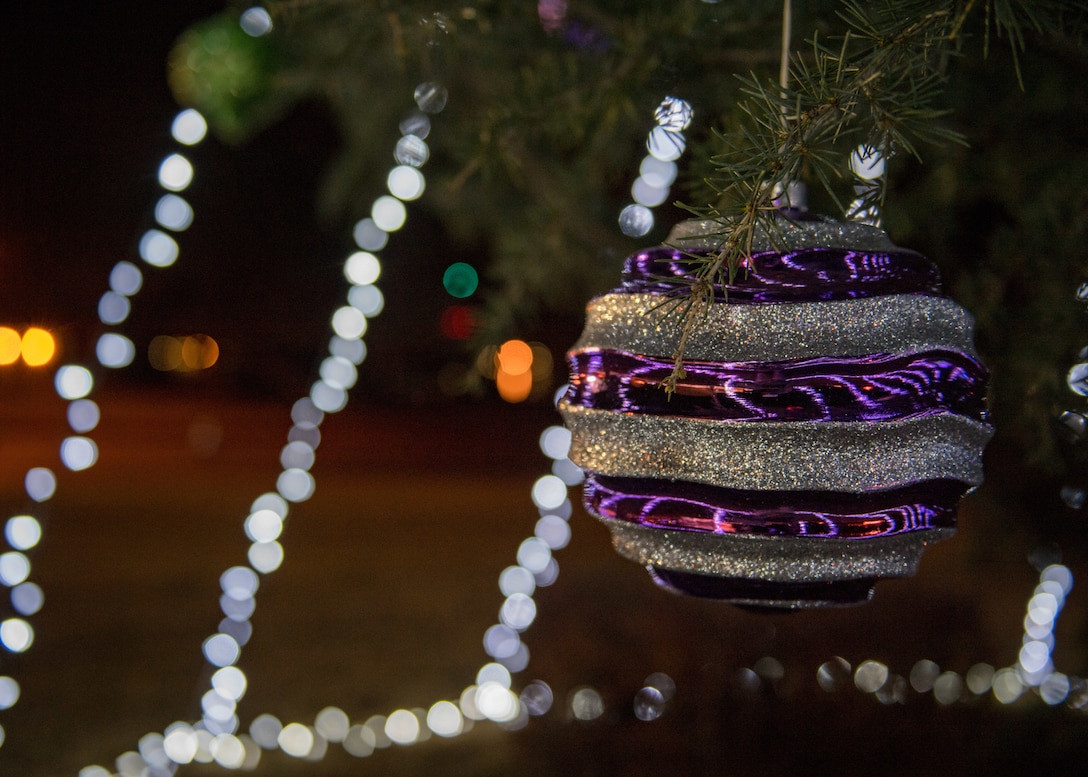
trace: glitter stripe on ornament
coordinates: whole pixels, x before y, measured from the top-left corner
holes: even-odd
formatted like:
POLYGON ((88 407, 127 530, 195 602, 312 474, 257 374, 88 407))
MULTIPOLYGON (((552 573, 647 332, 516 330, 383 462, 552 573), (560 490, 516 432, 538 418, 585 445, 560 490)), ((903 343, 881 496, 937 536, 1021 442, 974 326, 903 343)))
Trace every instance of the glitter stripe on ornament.
POLYGON ((572 435, 571 460, 585 470, 615 476, 675 479, 739 489, 854 491, 899 487, 925 480, 954 479, 973 485, 981 484, 983 475, 979 452, 994 433, 990 426, 952 414, 879 423, 825 422, 740 423, 626 414, 577 407, 564 400, 558 406, 572 435))
MULTIPOLYGON (((747 256, 732 283, 714 283, 715 299, 732 303, 808 302, 872 297, 879 295, 914 293, 939 294, 940 278, 936 266, 919 254, 903 249, 893 252, 867 252, 838 248, 806 248, 791 252, 762 252, 747 256)), ((621 288, 623 292, 667 295, 689 291, 699 258, 690 252, 668 247, 659 247, 631 255, 625 262, 621 288)))
MULTIPOLYGON (((712 304, 686 344, 685 359, 724 362, 799 359, 827 356, 860 356, 877 353, 936 350, 941 349, 961 351, 974 356, 973 317, 957 303, 946 298, 918 295, 891 295, 865 299, 771 305, 712 304)), ((592 299, 587 306, 586 327, 572 350, 605 349, 665 356, 672 355, 680 338, 683 316, 677 308, 684 300, 664 298, 658 295, 611 293, 592 299)))
POLYGON ((811 583, 835 580, 872 580, 878 578, 911 576, 915 573, 924 547, 952 535, 955 529, 940 528, 864 540, 852 540, 833 538, 784 538, 743 535, 709 534, 646 528, 623 522, 605 522, 612 534, 613 544, 619 554, 638 563, 662 569, 726 578, 732 577, 789 583, 811 583))
MULTIPOLYGON (((769 251, 795 251, 807 248, 844 248, 857 251, 877 252, 902 251, 881 228, 857 222, 843 222, 824 216, 808 214, 798 217, 788 217, 781 211, 779 217, 770 222, 760 221, 746 238, 746 250, 750 253, 769 251)), ((722 223, 714 220, 688 220, 676 224, 670 232, 667 243, 671 246, 690 251, 720 251, 726 241, 722 223)))
POLYGON ((900 488, 859 494, 812 491, 757 491, 730 489, 685 482, 590 475, 585 483, 585 504, 588 511, 607 522, 612 519, 646 527, 713 533, 800 537, 837 537, 849 539, 886 536, 928 529, 955 527, 955 507, 969 486, 955 480, 938 480, 900 488))
POLYGON ((570 386, 565 399, 571 404, 592 409, 731 421, 887 421, 949 412, 983 422, 986 416, 984 391, 989 372, 975 359, 960 352, 941 350, 904 354, 875 354, 852 358, 826 357, 784 361, 756 362, 716 362, 684 361, 685 376, 677 381, 675 390, 669 395, 661 387, 673 371, 673 360, 618 351, 592 348, 569 352, 570 386))

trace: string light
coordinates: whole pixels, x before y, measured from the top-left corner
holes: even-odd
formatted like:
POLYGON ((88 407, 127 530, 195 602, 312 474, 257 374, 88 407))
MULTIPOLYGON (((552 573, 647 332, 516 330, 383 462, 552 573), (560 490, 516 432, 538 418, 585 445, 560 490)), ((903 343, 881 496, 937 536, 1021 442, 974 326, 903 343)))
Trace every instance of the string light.
POLYGON ((693 107, 685 100, 669 96, 655 110, 656 125, 647 137, 647 155, 640 164, 640 174, 631 187, 632 202, 620 212, 619 223, 622 233, 631 237, 643 237, 653 229, 654 219, 651 209, 665 202, 668 196, 670 187, 677 177, 677 162, 687 146, 683 132, 689 127, 693 117, 693 107))

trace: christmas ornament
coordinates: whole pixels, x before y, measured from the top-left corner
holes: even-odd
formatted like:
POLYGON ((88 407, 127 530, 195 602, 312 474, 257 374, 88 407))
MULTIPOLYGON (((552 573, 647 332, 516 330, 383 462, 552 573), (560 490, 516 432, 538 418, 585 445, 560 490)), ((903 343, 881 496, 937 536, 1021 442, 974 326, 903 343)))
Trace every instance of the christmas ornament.
POLYGON ((685 373, 670 395, 661 387, 672 371, 682 320, 671 303, 689 289, 698 255, 719 250, 721 227, 714 222, 686 222, 673 231, 667 244, 627 258, 621 286, 589 302, 584 332, 568 355, 572 382, 559 407, 573 438, 570 458, 586 471, 585 506, 611 530, 614 547, 623 556, 646 566, 657 583, 674 591, 760 607, 795 608, 856 603, 870 598, 876 580, 914 575, 925 547, 955 533, 955 509, 962 495, 982 482, 981 452, 991 436, 983 397, 988 374, 974 352, 972 318, 960 305, 941 295, 938 269, 920 254, 895 246, 882 230, 862 224, 807 217, 797 220, 779 216, 771 233, 759 232, 734 282, 715 286, 715 299, 685 348, 685 373))

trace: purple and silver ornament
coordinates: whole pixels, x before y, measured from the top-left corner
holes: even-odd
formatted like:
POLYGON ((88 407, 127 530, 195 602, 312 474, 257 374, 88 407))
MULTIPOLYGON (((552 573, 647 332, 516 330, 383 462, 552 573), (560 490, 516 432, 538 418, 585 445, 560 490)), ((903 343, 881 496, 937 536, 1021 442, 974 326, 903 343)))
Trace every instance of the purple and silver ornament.
POLYGON ((867 601, 878 579, 913 576, 925 547, 954 533, 956 505, 964 494, 982 482, 982 451, 991 436, 984 401, 987 372, 974 351, 972 318, 961 306, 941 295, 938 271, 924 256, 896 246, 879 228, 819 218, 781 219, 772 238, 759 234, 734 283, 715 287, 715 301, 685 348, 685 373, 670 396, 660 386, 670 374, 682 318, 667 304, 688 289, 695 255, 718 249, 714 222, 687 222, 677 226, 666 245, 635 254, 627 259, 620 287, 589 302, 585 330, 568 355, 572 382, 559 408, 572 435, 571 459, 586 471, 585 506, 610 529, 618 553, 647 567, 657 583, 674 591, 754 606, 793 609, 867 601))

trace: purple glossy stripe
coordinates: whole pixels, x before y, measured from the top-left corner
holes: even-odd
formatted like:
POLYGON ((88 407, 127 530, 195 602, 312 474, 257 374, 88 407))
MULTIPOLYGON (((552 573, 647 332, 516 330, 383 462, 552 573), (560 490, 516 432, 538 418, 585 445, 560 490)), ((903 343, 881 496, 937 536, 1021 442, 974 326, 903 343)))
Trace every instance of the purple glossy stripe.
POLYGON ((604 519, 631 522, 645 527, 713 533, 805 537, 870 538, 955 525, 955 507, 969 486, 955 480, 933 480, 901 488, 857 494, 813 491, 760 491, 728 489, 680 481, 614 477, 591 475, 586 480, 584 496, 587 510, 604 519))
MULTIPOLYGON (((869 252, 835 248, 809 248, 791 252, 760 252, 750 256, 732 284, 715 284, 715 299, 738 303, 806 302, 860 298, 882 295, 916 293, 939 294, 941 290, 939 272, 934 264, 918 253, 903 249, 892 252, 869 252)), ((665 247, 657 247, 629 256, 625 263, 621 287, 614 293, 644 293, 668 295, 688 290, 695 265, 691 253, 665 247)))
POLYGON ((620 351, 585 349, 568 355, 571 379, 566 398, 571 404, 601 410, 721 420, 752 421, 885 421, 949 412, 982 421, 986 418, 984 391, 989 372, 977 360, 959 351, 937 350, 907 354, 874 354, 861 357, 827 357, 769 362, 684 362, 686 374, 671 397, 659 386, 672 373, 672 361, 620 351))

